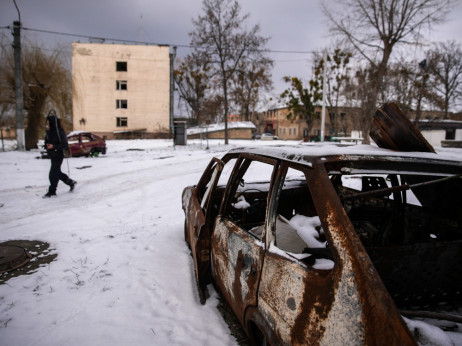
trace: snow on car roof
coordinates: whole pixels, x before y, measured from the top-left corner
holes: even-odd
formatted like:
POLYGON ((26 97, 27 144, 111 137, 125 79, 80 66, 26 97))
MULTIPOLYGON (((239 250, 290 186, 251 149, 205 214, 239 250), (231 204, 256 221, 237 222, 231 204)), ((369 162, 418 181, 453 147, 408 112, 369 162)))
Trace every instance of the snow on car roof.
POLYGON ((68 136, 72 136, 84 133, 91 133, 88 131, 83 131, 78 130, 70 132, 67 136, 70 137, 68 136))
POLYGON ((422 160, 430 162, 445 162, 462 166, 460 159, 460 154, 449 150, 442 150, 437 153, 417 152, 400 152, 379 148, 376 146, 363 144, 359 145, 347 146, 337 145, 333 143, 319 143, 315 144, 303 144, 295 146, 286 146, 280 145, 264 147, 249 147, 232 149, 229 153, 249 153, 254 154, 311 165, 314 160, 332 157, 340 157, 345 160, 363 158, 380 158, 395 161, 407 161, 422 160))

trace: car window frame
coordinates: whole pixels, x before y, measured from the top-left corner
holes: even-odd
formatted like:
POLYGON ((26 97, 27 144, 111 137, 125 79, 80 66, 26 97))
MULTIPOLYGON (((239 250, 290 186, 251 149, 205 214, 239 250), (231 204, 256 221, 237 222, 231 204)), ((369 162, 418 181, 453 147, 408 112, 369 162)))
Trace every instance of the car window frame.
MULTIPOLYGON (((269 184, 269 189, 268 191, 264 225, 261 242, 265 249, 267 249, 266 236, 266 227, 268 216, 268 212, 270 204, 270 200, 272 195, 273 184, 278 171, 279 170, 280 160, 250 153, 241 153, 238 157, 232 173, 228 182, 226 188, 220 208, 219 213, 221 219, 225 219, 231 222, 235 225, 235 223, 227 217, 232 203, 232 199, 238 188, 240 181, 253 161, 256 161, 268 164, 273 166, 273 168, 269 184)), ((253 234, 245 230, 244 231, 250 236, 258 240, 253 234)), ((237 224, 236 226, 240 228, 237 224)))

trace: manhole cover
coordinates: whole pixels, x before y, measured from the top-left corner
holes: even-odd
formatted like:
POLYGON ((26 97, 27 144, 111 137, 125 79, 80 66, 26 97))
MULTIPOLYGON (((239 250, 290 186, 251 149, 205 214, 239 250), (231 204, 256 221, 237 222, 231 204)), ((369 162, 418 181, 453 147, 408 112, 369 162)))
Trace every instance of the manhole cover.
POLYGON ((23 266, 29 262, 32 256, 23 248, 18 246, 12 245, 0 245, 0 274, 23 266))
POLYGON ((55 248, 50 248, 50 244, 42 241, 32 240, 12 240, 0 243, 0 286, 10 279, 22 275, 29 275, 35 273, 40 267, 47 266, 57 258, 57 254, 55 248))

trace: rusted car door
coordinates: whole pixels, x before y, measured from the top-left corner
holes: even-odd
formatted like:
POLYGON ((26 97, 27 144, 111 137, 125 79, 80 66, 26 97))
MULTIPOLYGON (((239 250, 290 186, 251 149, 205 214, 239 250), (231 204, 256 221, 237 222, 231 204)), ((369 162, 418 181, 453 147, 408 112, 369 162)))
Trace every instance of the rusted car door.
POLYGON ((269 198, 275 204, 269 206, 268 225, 271 229, 266 238, 267 248, 258 293, 258 309, 252 309, 246 317, 246 325, 254 323, 267 339, 275 340, 274 344, 340 344, 350 345, 363 344, 411 345, 415 344, 373 266, 342 211, 328 177, 322 166, 293 168, 297 172, 292 176, 302 176, 298 181, 284 181, 286 168, 283 164, 272 194, 277 198, 269 198), (305 242, 303 247, 295 247, 301 241, 293 236, 295 229, 305 242))
POLYGON ((194 262, 196 278, 198 286, 201 303, 204 304, 206 297, 206 285, 211 282, 210 269, 210 239, 212 223, 211 203, 214 199, 216 191, 216 186, 223 168, 224 164, 219 158, 213 158, 204 172, 197 186, 189 192, 192 195, 186 197, 189 201, 187 207, 186 222, 185 228, 187 240, 191 248, 192 255, 194 262))
POLYGON ((68 140, 69 148, 73 156, 78 156, 81 154, 80 151, 80 136, 78 133, 77 135, 73 135, 69 137, 68 136, 68 140))
POLYGON ((257 305, 257 293, 264 255, 263 228, 265 223, 267 199, 269 194, 270 184, 276 163, 275 160, 264 162, 254 161, 249 157, 238 160, 227 188, 219 216, 216 221, 212 237, 212 254, 213 270, 216 282, 226 300, 242 323, 244 322, 244 313, 247 307, 257 305), (256 167, 257 171, 252 171, 260 178, 259 168, 264 165, 265 174, 261 176, 261 182, 252 182, 248 179, 251 163, 252 169, 256 167), (244 206, 238 208, 239 204, 244 206))

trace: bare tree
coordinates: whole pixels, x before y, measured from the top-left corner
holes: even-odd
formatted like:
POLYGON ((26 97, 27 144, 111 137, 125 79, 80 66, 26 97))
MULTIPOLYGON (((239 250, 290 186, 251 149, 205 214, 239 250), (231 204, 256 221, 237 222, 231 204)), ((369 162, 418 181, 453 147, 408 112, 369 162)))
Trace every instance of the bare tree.
POLYGON ((255 112, 256 109, 262 95, 261 91, 269 92, 272 87, 272 83, 270 70, 273 65, 272 61, 268 59, 262 59, 261 61, 255 62, 242 62, 239 68, 238 68, 232 81, 232 90, 231 94, 233 102, 240 110, 240 114, 244 116, 245 121, 249 121, 251 113, 255 112))
POLYGON ((5 72, 5 68, 9 62, 8 59, 12 57, 9 48, 11 44, 5 35, 1 33, 0 40, 0 105, 0 126, 5 126, 10 125, 14 126, 15 121, 12 115, 14 107, 14 101, 15 97, 14 90, 10 88, 6 73, 5 72))
POLYGON ((225 127, 225 144, 228 144, 228 130, 227 117, 230 109, 229 90, 231 81, 242 61, 260 60, 264 46, 268 39, 259 35, 260 27, 257 25, 247 29, 247 23, 249 15, 241 15, 241 7, 237 1, 229 0, 203 0, 202 7, 204 14, 193 20, 194 29, 190 34, 191 40, 191 44, 196 50, 201 51, 208 56, 212 69, 212 75, 219 79, 223 104, 225 127))
MULTIPOLYGON (((27 125, 25 133, 27 150, 36 148, 39 136, 43 134, 45 115, 50 107, 55 108, 65 123, 69 124, 72 116, 72 83, 71 72, 67 65, 64 49, 62 47, 58 47, 52 50, 46 50, 34 45, 27 43, 23 48, 22 68, 24 101, 24 108, 28 114, 26 119, 27 125)), ((2 47, 2 61, 0 65, 0 79, 7 90, 1 92, 9 96, 0 100, 3 105, 10 105, 14 104, 14 73, 13 50, 8 47, 2 47)))
POLYGON ((451 105, 455 105, 458 99, 462 94, 462 51, 460 45, 453 41, 437 44, 436 47, 428 52, 429 62, 429 72, 434 90, 439 100, 439 108, 444 111, 444 119, 448 118, 449 109, 451 105))
POLYGON ((408 61, 403 58, 390 64, 388 68, 388 72, 384 79, 379 98, 379 102, 393 102, 397 104, 403 112, 406 116, 410 110, 414 109, 414 104, 418 95, 417 87, 422 81, 420 78, 420 74, 415 61, 408 61))
POLYGON ((323 0, 323 10, 329 21, 332 31, 343 38, 371 65, 373 73, 372 79, 368 80, 368 95, 363 109, 362 126, 365 143, 369 143, 368 135, 373 115, 377 106, 378 95, 394 48, 399 44, 417 44, 421 37, 421 31, 425 25, 429 27, 442 21, 457 0, 335 0, 336 10, 326 3, 330 0, 323 0))
POLYGON ((187 56, 186 56, 179 66, 174 72, 174 76, 180 98, 186 102, 187 108, 190 112, 190 116, 196 124, 201 124, 203 121, 205 105, 207 101, 207 90, 209 87, 210 79, 209 75, 210 67, 207 61, 200 55, 194 53, 194 52, 187 56))

